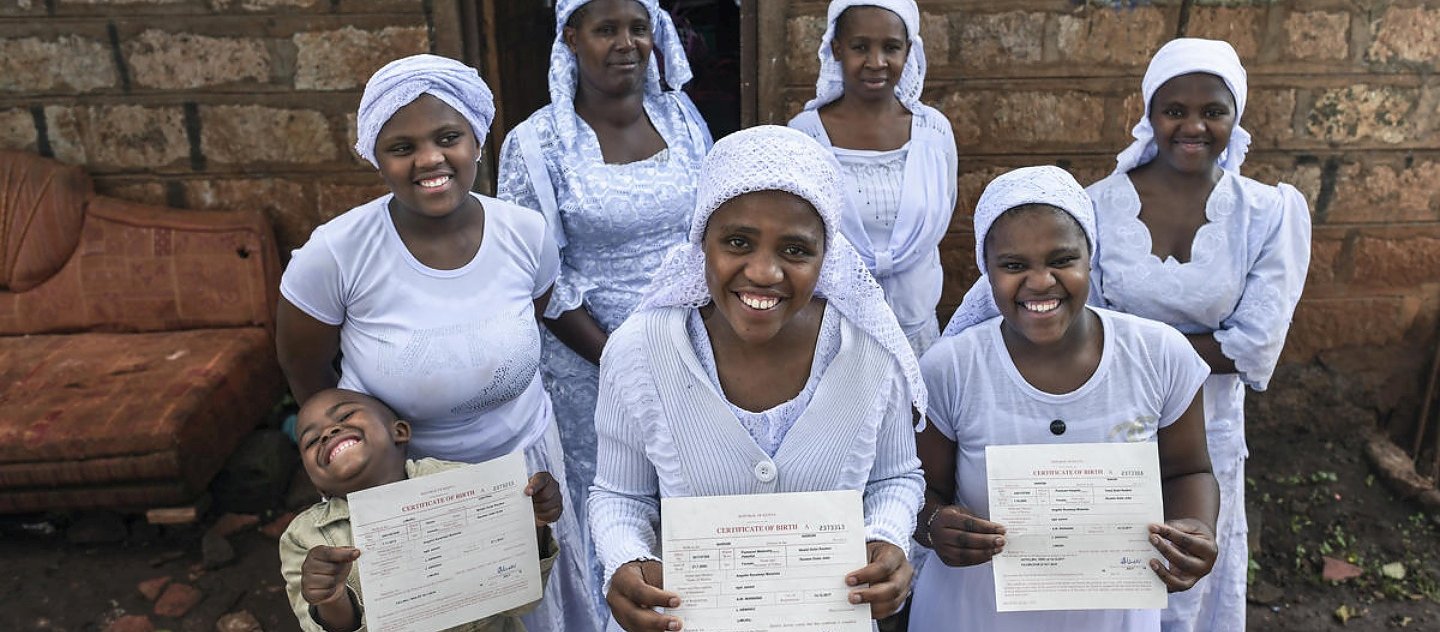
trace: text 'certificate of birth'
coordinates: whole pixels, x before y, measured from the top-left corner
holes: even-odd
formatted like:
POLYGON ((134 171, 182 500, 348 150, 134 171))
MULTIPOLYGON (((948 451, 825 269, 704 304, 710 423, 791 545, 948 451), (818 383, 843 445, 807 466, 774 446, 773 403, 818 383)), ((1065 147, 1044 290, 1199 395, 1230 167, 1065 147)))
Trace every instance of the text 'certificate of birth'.
POLYGON ((998 611, 1165 608, 1168 602, 1165 585, 1149 567, 1149 559, 1163 559, 1148 541, 1148 524, 1164 522, 1157 446, 1154 442, 1080 444, 987 446, 986 450, 990 519, 1006 527, 1004 551, 992 560, 998 611))
POLYGON ((358 561, 368 630, 434 632, 497 614, 540 599, 542 587, 532 500, 523 493, 528 480, 523 454, 516 452, 501 458, 348 494, 354 543, 363 552, 358 561))
POLYGON ((849 603, 845 576, 867 565, 862 496, 858 490, 661 499, 664 588, 679 595, 682 606, 668 612, 681 618, 688 632, 755 632, 775 630, 807 630, 815 632, 870 632, 870 605, 849 603))

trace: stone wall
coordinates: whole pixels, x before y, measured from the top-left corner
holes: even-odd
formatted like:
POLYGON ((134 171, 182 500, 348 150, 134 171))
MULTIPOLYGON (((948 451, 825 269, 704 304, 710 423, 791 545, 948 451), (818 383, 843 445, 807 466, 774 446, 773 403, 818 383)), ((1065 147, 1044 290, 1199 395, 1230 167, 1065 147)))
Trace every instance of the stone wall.
MULTIPOLYGON (((1440 2, 1312 0, 1301 2, 1254 1, 1136 2, 921 0, 923 36, 930 65, 924 99, 950 116, 961 155, 960 202, 950 234, 941 248, 948 274, 940 314, 947 318, 975 275, 970 212, 988 179, 1013 166, 1048 163, 1069 167, 1084 184, 1099 179, 1113 167, 1113 156, 1130 142, 1129 129, 1143 112, 1138 84, 1151 55, 1176 34, 1226 39, 1236 47, 1248 70, 1251 90, 1243 123, 1256 137, 1243 172, 1264 182, 1291 182, 1307 195, 1313 212, 1313 264, 1272 393, 1256 399, 1255 423, 1294 421, 1352 406, 1387 425, 1406 444, 1433 349, 1440 292, 1440 78, 1440 2)), ((781 123, 813 94, 817 45, 824 28, 825 1, 766 2, 759 9, 784 26, 761 27, 761 58, 784 60, 760 67, 760 117, 781 123)))
POLYGON ((455 0, 0 0, 0 147, 29 150, 89 169, 100 192, 128 199, 194 209, 263 209, 274 221, 284 253, 302 243, 316 224, 386 190, 371 167, 353 153, 354 115, 365 80, 386 61, 408 54, 431 51, 458 58, 461 47, 455 0))

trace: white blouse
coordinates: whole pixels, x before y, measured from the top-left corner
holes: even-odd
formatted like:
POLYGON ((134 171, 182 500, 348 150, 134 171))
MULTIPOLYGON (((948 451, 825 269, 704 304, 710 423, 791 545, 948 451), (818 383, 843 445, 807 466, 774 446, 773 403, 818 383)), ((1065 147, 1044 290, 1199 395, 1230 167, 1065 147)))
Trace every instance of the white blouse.
POLYGON ((851 189, 850 199, 856 203, 861 222, 872 245, 879 249, 888 249, 894 227, 900 208, 906 158, 909 147, 909 142, 895 150, 884 151, 862 150, 835 147, 831 148, 849 181, 845 184, 851 189))

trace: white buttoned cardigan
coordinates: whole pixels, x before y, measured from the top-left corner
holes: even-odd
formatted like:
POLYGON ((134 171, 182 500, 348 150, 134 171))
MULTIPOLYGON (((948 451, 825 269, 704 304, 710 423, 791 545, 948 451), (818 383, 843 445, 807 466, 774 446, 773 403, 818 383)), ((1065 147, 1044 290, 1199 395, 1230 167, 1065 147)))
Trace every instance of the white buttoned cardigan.
POLYGON ((641 559, 664 559, 659 546, 659 498, 840 490, 862 490, 867 540, 890 542, 907 552, 925 487, 916 452, 910 398, 899 365, 876 340, 846 320, 842 321, 840 350, 823 375, 809 404, 771 458, 755 443, 712 384, 696 356, 685 326, 690 308, 674 307, 638 312, 609 337, 601 363, 596 426, 598 437, 597 475, 589 499, 590 526, 607 583, 620 564, 641 559))

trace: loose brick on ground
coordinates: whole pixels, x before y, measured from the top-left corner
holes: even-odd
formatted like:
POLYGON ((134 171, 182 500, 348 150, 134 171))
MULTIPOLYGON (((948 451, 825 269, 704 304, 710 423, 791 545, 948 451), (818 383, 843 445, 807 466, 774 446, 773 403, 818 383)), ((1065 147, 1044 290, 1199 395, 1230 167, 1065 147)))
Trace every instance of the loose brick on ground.
POLYGON ((158 616, 173 618, 181 617, 203 599, 204 595, 201 591, 187 584, 181 583, 171 583, 156 602, 154 608, 154 614, 158 616))

